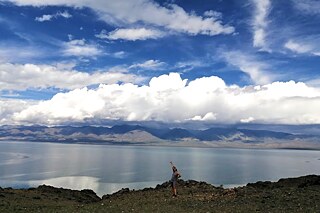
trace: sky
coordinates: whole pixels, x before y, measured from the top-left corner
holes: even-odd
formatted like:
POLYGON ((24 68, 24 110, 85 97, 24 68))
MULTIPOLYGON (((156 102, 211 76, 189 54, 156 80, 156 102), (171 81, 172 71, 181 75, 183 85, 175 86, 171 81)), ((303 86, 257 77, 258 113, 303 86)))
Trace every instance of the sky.
POLYGON ((0 0, 0 125, 50 125, 81 124, 102 125, 117 122, 157 122, 175 124, 193 123, 216 124, 287 124, 291 125, 312 124, 320 124, 320 0, 289 0, 285 1, 267 0, 167 0, 163 1, 147 0, 0 0))

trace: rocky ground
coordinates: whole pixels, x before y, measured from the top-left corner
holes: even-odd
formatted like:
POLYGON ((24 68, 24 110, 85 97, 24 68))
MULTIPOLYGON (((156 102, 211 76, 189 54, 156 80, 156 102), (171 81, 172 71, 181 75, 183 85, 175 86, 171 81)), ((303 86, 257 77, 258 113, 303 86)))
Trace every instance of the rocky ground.
POLYGON ((123 189, 111 195, 106 195, 100 198, 91 190, 85 190, 79 191, 59 188, 55 188, 50 186, 39 186, 38 188, 22 189, 0 188, 0 212, 78 212, 320 212, 320 176, 310 175, 305 177, 281 179, 277 182, 260 182, 249 184, 247 186, 230 189, 225 189, 213 186, 204 182, 199 182, 191 180, 187 181, 179 180, 178 197, 174 198, 171 195, 170 184, 166 182, 154 188, 148 188, 141 190, 136 190, 123 189))

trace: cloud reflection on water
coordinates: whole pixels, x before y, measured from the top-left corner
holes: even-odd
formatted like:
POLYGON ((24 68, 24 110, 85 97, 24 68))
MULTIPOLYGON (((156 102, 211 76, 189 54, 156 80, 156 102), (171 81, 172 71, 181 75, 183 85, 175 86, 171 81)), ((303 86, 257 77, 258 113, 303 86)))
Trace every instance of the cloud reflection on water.
POLYGON ((99 178, 86 176, 69 176, 65 177, 61 177, 53 178, 42 180, 32 180, 27 183, 31 186, 37 186, 45 184, 46 185, 50 185, 55 187, 59 187, 77 190, 87 189, 91 189, 96 192, 99 188, 99 178))

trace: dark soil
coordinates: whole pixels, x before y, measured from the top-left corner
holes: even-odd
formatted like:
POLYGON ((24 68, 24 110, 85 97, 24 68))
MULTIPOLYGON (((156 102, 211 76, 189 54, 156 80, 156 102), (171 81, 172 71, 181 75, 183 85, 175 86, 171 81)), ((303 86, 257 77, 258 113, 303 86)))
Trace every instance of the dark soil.
POLYGON ((85 190, 79 191, 52 187, 43 185, 37 188, 23 189, 0 188, 0 212, 67 212, 320 212, 320 176, 315 175, 303 176, 305 177, 281 179, 277 182, 260 182, 247 184, 247 186, 230 189, 225 189, 213 186, 204 182, 199 182, 191 180, 187 181, 179 180, 178 191, 178 196, 173 198, 171 195, 170 183, 166 182, 154 188, 148 188, 141 190, 136 190, 123 189, 111 195, 104 195, 101 200, 92 190, 85 190))

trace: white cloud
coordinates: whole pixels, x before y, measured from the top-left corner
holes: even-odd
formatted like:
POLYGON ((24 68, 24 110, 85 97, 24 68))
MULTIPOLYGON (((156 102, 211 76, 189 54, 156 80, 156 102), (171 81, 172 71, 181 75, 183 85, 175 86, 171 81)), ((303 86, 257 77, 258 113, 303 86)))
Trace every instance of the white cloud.
POLYGON ((222 17, 222 13, 220 12, 215 11, 211 10, 207 11, 205 11, 203 15, 207 17, 211 17, 217 19, 221 19, 222 17))
POLYGON ((248 117, 250 118, 240 119, 241 124, 242 123, 250 123, 254 121, 255 119, 252 117, 248 117))
POLYGON ((68 11, 60 12, 60 11, 54 14, 45 14, 40 17, 36 17, 35 20, 36 21, 41 22, 50 21, 54 18, 57 18, 62 17, 67 19, 72 17, 71 13, 70 15, 68 11))
POLYGON ((62 12, 58 12, 57 15, 62 17, 67 18, 67 19, 72 17, 72 15, 67 12, 69 11, 66 11, 62 12))
POLYGON ((72 66, 68 65, 62 66, 64 65, 59 64, 55 66, 50 65, 18 64, 5 63, 0 65, 0 90, 23 90, 33 88, 45 88, 52 87, 64 89, 73 89, 101 83, 108 84, 116 83, 120 81, 123 82, 138 82, 142 80, 142 78, 132 74, 126 73, 109 71, 103 72, 95 72, 89 73, 72 70, 72 66))
POLYGON ((269 65, 263 62, 261 62, 257 60, 253 57, 249 55, 244 54, 243 52, 235 51, 229 51, 231 52, 226 52, 222 55, 228 63, 238 68, 242 71, 248 74, 253 82, 257 84, 266 84, 272 82, 272 81, 275 76, 271 73, 269 69, 269 65))
POLYGON ((320 2, 317 0, 292 0, 294 4, 295 8, 302 12, 306 14, 316 15, 320 14, 320 2))
POLYGON ((293 41, 292 40, 288 40, 290 41, 286 42, 285 47, 286 48, 294 52, 301 53, 305 53, 310 52, 312 48, 308 45, 304 45, 293 41))
POLYGON ((192 60, 194 61, 185 61, 177 62, 174 67, 174 69, 178 70, 180 72, 188 72, 194 69, 194 68, 205 67, 209 67, 210 65, 210 63, 206 61, 196 60, 192 60))
POLYGON ((305 44, 300 42, 292 41, 294 40, 289 40, 289 41, 285 43, 284 47, 296 53, 303 54, 311 54, 316 56, 320 56, 319 52, 317 52, 317 47, 316 49, 317 44, 312 44, 314 45, 309 44, 305 44))
POLYGON ((158 70, 163 68, 166 64, 165 62, 162 62, 158 60, 148 60, 142 63, 132 64, 134 65, 129 66, 129 69, 133 69, 138 68, 148 70, 158 70))
POLYGON ((51 15, 44 15, 40 17, 36 17, 35 20, 39 22, 51 21, 50 20, 55 16, 51 15))
POLYGON ((252 3, 253 1, 255 7, 253 21, 252 20, 253 32, 253 46, 259 48, 264 51, 269 51, 268 45, 266 43, 267 32, 268 22, 269 24, 268 18, 267 20, 271 8, 271 4, 270 0, 252 0, 252 3))
POLYGON ((70 41, 73 40, 73 35, 72 34, 68 34, 68 38, 70 41))
POLYGON ((126 52, 122 51, 117 51, 119 52, 116 52, 112 54, 111 55, 116 58, 125 58, 126 54, 127 56, 126 52))
POLYGON ((117 29, 113 31, 108 33, 104 30, 100 32, 101 33, 95 36, 102 39, 116 40, 120 39, 124 40, 128 40, 133 41, 140 40, 155 39, 159 38, 164 37, 164 33, 158 30, 142 28, 134 28, 130 29, 117 29))
POLYGON ((187 79, 183 80, 181 78, 179 74, 177 73, 171 73, 168 75, 162 75, 158 77, 154 77, 150 80, 149 85, 152 90, 156 91, 160 91, 177 90, 185 87, 187 83, 187 79))
POLYGON ((19 112, 31 106, 38 104, 38 102, 37 101, 25 100, 10 99, 0 98, 0 125, 11 124, 19 124, 12 120, 13 118, 14 113, 19 112))
POLYGON ((199 115, 193 117, 191 120, 196 121, 215 121, 216 119, 216 114, 212 113, 213 112, 210 112, 206 113, 203 117, 199 115))
POLYGON ((275 82, 267 85, 242 87, 226 85, 223 80, 215 76, 200 78, 188 83, 186 79, 182 79, 176 72, 169 75, 163 75, 152 79, 148 86, 139 86, 132 84, 123 84, 101 85, 96 89, 77 89, 70 92, 57 94, 50 100, 41 102, 16 113, 13 118, 17 122, 23 122, 53 124, 60 124, 64 122, 102 119, 140 121, 184 122, 192 120, 220 123, 256 122, 261 123, 296 124, 311 124, 320 123, 320 89, 308 86, 303 83, 289 82, 275 82))
POLYGON ((200 34, 207 35, 230 34, 234 32, 233 26, 223 25, 221 21, 211 17, 207 17, 197 16, 196 14, 187 12, 182 8, 175 4, 171 4, 164 7, 153 1, 149 0, 116 0, 118 1, 110 0, 71 0, 67 1, 59 0, 49 0, 45 1, 41 0, 9 0, 18 5, 30 5, 34 6, 55 5, 63 5, 77 7, 87 7, 91 8, 98 13, 101 19, 109 23, 117 24, 118 26, 126 24, 134 24, 143 23, 147 25, 151 25, 156 27, 160 27, 179 32, 195 35, 200 34))
POLYGON ((102 52, 97 45, 91 44, 87 44, 84 38, 80 40, 72 40, 68 42, 65 42, 64 45, 63 54, 67 56, 71 56, 88 57, 94 57, 102 54, 102 52))
POLYGON ((6 43, 4 44, 0 44, 0 63, 11 61, 18 62, 31 60, 35 58, 41 58, 44 54, 48 54, 45 50, 41 49, 38 47, 26 46, 11 44, 6 43), (20 50, 23 49, 23 51, 20 50))

